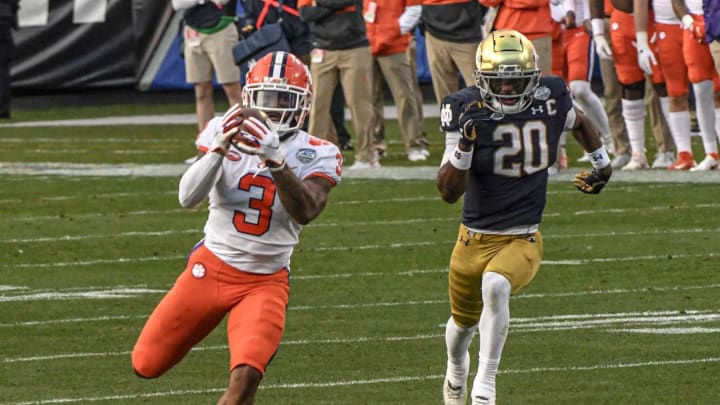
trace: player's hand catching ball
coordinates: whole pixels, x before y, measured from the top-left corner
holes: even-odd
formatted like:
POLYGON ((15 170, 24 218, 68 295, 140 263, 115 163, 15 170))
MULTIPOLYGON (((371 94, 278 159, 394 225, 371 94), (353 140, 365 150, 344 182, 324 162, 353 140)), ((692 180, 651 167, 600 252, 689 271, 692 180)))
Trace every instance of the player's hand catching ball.
POLYGON ((224 114, 215 134, 211 148, 211 152, 215 152, 224 155, 227 151, 234 136, 238 133, 242 119, 240 115, 242 111, 239 104, 235 104, 224 114))
POLYGON ((279 134, 270 128, 266 114, 259 110, 253 109, 245 109, 242 114, 244 117, 241 130, 233 139, 234 145, 239 149, 248 154, 258 155, 271 170, 279 170, 285 165, 284 154, 280 147, 280 143, 279 134))

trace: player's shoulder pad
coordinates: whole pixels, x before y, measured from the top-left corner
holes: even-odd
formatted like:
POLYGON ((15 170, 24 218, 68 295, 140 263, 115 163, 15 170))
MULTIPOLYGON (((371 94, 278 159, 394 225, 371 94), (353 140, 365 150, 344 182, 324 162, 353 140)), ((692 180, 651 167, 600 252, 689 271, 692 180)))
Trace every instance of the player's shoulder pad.
POLYGON ((440 108, 440 117, 441 129, 444 131, 457 131, 459 128, 458 123, 458 119, 468 104, 472 103, 476 103, 483 98, 482 97, 479 89, 473 85, 454 92, 443 98, 440 108))
POLYGON ((537 99, 550 98, 561 99, 565 97, 569 97, 570 95, 569 89, 566 82, 561 77, 552 75, 542 76, 535 91, 534 97, 537 99))
POLYGON ((304 150, 314 150, 313 156, 331 156, 333 157, 341 152, 336 145, 329 141, 312 135, 304 131, 300 130, 297 134, 289 143, 286 147, 290 153, 294 153, 294 151, 302 152, 304 150))

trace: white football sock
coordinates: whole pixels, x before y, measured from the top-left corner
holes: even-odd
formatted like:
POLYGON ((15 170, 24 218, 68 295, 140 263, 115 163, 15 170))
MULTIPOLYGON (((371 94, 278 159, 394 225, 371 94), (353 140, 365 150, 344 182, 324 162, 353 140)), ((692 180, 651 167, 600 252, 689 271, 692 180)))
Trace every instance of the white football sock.
POLYGON ((689 111, 679 111, 677 112, 669 112, 669 116, 668 123, 671 130, 671 133, 676 145, 678 152, 688 152, 692 153, 690 137, 690 116, 689 111))
POLYGON ((645 137, 644 133, 646 112, 645 101, 644 99, 633 100, 621 99, 622 113, 626 126, 631 146, 632 152, 644 155, 645 151, 644 143, 645 137))
POLYGON ((696 113, 698 124, 703 142, 704 147, 706 154, 718 152, 716 129, 717 125, 716 120, 716 112, 714 111, 713 90, 713 84, 712 80, 707 80, 692 84, 696 102, 696 113))
POLYGON ((499 273, 491 272, 486 272, 483 277, 482 284, 483 308, 479 324, 480 343, 478 372, 474 380, 472 391, 472 397, 494 398, 495 394, 495 380, 503 347, 507 337, 509 325, 509 302, 511 291, 511 282, 499 273))
POLYGON ((447 361, 446 378, 452 385, 457 387, 465 385, 469 370, 469 364, 470 360, 468 350, 473 338, 476 328, 462 328, 455 323, 451 316, 446 325, 445 337, 447 350, 447 361))

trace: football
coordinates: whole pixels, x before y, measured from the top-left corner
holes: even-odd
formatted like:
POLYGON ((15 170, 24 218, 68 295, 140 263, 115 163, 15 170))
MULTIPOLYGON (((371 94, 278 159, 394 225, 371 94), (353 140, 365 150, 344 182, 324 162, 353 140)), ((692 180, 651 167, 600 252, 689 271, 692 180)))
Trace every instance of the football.
POLYGON ((269 118, 267 114, 261 110, 254 108, 243 108, 239 113, 235 120, 239 121, 239 132, 233 136, 231 142, 236 146, 241 144, 255 148, 259 146, 255 139, 247 134, 243 123, 247 118, 254 117, 263 122, 266 122, 269 118))

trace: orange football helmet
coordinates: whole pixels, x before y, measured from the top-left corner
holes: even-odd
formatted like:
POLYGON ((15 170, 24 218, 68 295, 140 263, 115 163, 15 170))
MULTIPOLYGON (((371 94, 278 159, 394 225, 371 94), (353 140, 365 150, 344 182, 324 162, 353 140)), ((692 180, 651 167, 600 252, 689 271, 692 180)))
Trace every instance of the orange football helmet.
POLYGON ((270 126, 281 135, 294 132, 301 128, 310 111, 312 93, 313 89, 311 75, 307 66, 292 54, 284 52, 273 52, 264 56, 252 65, 246 76, 245 84, 242 91, 243 101, 243 108, 256 108, 266 113, 270 119, 270 126))

